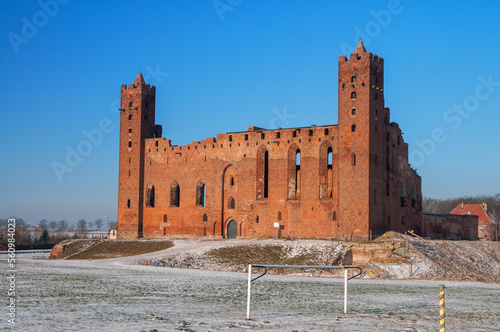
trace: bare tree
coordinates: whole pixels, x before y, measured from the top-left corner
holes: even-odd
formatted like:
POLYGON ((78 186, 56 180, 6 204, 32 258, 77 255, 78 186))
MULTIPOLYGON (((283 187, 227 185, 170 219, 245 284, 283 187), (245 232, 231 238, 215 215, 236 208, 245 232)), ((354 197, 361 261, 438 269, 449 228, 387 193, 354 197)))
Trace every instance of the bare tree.
POLYGON ((86 229, 87 223, 88 222, 84 219, 82 219, 77 222, 77 230, 82 233, 85 233, 87 228, 86 229))
POLYGON ((94 222, 93 221, 89 221, 91 222, 88 222, 88 228, 89 230, 93 230, 94 226, 94 222))
POLYGON ((56 221, 51 221, 49 222, 50 228, 53 231, 57 228, 58 224, 58 222, 56 221))
POLYGON ((68 225, 67 224, 66 220, 63 219, 58 222, 59 228, 60 231, 64 231, 66 230, 68 225))
POLYGON ((47 219, 43 219, 41 220, 40 220, 38 224, 41 230, 42 229, 46 229, 48 224, 48 223, 47 219))
POLYGON ((103 219, 96 219, 94 223, 98 229, 98 230, 102 230, 101 229, 103 223, 103 219))

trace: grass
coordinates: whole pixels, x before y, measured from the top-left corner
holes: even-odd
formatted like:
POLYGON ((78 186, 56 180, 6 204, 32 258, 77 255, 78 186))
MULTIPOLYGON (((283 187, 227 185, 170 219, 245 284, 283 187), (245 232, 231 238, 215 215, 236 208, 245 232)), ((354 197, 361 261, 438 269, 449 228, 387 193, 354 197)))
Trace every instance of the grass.
POLYGON ((61 254, 56 259, 104 259, 130 256, 153 252, 167 249, 173 246, 173 242, 168 240, 163 240, 159 241, 155 240, 109 240, 82 239, 78 240, 69 240, 61 243, 65 248, 61 254))

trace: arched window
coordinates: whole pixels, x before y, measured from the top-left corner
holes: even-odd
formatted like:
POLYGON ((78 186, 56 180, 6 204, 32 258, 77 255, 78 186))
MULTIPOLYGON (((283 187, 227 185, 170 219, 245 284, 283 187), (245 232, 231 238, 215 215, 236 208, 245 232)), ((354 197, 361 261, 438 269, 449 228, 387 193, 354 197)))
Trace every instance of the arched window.
POLYGON ((199 181, 197 185, 196 192, 196 205, 198 206, 205 207, 206 205, 206 185, 201 181, 199 181))
POLYGON ((352 92, 351 95, 351 99, 356 99, 357 97, 357 93, 356 92, 352 92))
POLYGON ((230 180, 230 187, 233 188, 235 184, 235 182, 234 177, 231 177, 230 180))
POLYGON ((257 215, 255 219, 255 222, 258 223, 259 223, 259 216, 257 215))
POLYGON ((418 199, 417 189, 415 184, 413 184, 412 189, 412 206, 414 209, 417 205, 417 197, 418 199))
POLYGON ((352 165, 356 165, 356 155, 357 154, 353 153, 351 155, 351 163, 352 165))
POLYGON ((235 201, 233 197, 229 197, 228 202, 228 209, 235 209, 235 201))
POLYGON ((127 208, 130 208, 131 204, 131 200, 129 198, 127 201, 127 208))
POLYGON ((324 130, 324 135, 329 135, 329 130, 330 129, 326 128, 324 130))
POLYGON ((256 176, 257 200, 265 198, 268 198, 269 190, 269 152, 263 144, 257 151, 257 165, 256 170, 257 168, 256 176))
POLYGON ((405 207, 406 205, 406 196, 407 196, 405 180, 402 180, 401 185, 401 207, 405 207))
POLYGON ((163 217, 163 222, 166 223, 168 221, 166 213, 163 217))
POLYGON ((356 108, 352 108, 351 111, 351 115, 353 116, 357 114, 357 112, 356 108))
POLYGON ((321 199, 328 198, 332 198, 333 196, 333 150, 329 142, 325 141, 320 147, 319 164, 319 195, 321 199))
POLYGON ((180 205, 180 188, 179 184, 175 181, 174 181, 171 186, 170 193, 171 194, 170 199, 170 206, 173 207, 179 207, 180 205))
POLYGON ((351 132, 355 132, 356 130, 356 126, 354 123, 351 127, 351 132))
POLYGON ((155 205, 155 189, 154 185, 151 184, 153 183, 149 183, 147 186, 146 191, 146 198, 145 200, 146 206, 150 207, 154 207, 155 205))
POLYGON ((204 214, 203 217, 203 221, 206 222, 208 221, 208 218, 207 214, 204 214))
POLYGON ((278 213, 277 220, 280 221, 282 220, 282 214, 280 210, 278 213))
POLYGON ((288 162, 287 160, 288 165, 287 170, 288 168, 288 174, 287 176, 288 180, 288 184, 287 188, 288 196, 287 194, 288 199, 296 199, 300 198, 301 169, 301 152, 296 144, 292 144, 288 151, 288 162))
POLYGON ((132 141, 129 141, 128 143, 128 147, 131 148, 132 146, 132 141))

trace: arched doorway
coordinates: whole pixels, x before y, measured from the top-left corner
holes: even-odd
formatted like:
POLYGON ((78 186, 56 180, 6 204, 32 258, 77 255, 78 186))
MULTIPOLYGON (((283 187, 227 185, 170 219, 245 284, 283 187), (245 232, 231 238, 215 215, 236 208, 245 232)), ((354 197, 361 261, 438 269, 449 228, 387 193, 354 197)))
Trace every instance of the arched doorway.
POLYGON ((228 222, 227 227, 227 238, 236 238, 237 236, 237 222, 233 219, 232 219, 228 222))

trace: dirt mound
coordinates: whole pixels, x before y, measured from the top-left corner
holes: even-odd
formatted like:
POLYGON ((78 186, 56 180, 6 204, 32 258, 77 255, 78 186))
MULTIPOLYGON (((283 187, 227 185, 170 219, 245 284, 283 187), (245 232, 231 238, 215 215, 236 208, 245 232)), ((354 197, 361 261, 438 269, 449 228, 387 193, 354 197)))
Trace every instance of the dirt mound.
POLYGON ((51 252, 50 259, 103 259, 130 256, 153 252, 167 249, 174 246, 173 241, 167 240, 110 240, 88 239, 76 239, 72 240, 66 240, 56 245, 51 252))

